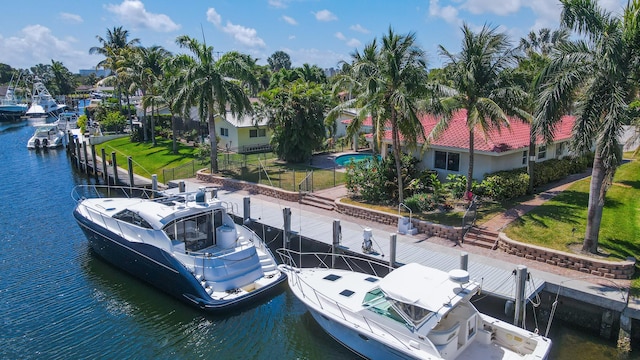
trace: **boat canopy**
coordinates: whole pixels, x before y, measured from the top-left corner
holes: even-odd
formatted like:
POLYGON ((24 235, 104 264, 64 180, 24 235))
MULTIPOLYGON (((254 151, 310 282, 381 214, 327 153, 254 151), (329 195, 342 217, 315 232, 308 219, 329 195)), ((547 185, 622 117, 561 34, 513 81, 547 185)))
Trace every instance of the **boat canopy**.
POLYGON ((379 285, 381 289, 389 298, 404 303, 418 306, 433 312, 439 312, 444 307, 448 308, 445 312, 467 296, 473 294, 479 289, 479 285, 472 281, 464 283, 452 280, 447 272, 432 268, 427 267, 417 263, 410 263, 395 270, 380 280, 379 285))

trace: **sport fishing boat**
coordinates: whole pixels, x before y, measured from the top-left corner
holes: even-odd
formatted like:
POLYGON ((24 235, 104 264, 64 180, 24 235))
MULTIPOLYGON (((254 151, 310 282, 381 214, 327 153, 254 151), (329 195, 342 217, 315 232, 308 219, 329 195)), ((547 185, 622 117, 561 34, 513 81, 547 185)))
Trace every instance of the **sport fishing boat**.
POLYGON ((118 190, 122 197, 104 197, 105 189, 90 185, 73 188, 72 197, 78 202, 73 214, 95 253, 114 265, 187 303, 209 311, 220 310, 247 303, 275 288, 286 279, 286 275, 278 269, 277 264, 270 250, 257 234, 244 225, 237 225, 226 211, 228 204, 220 200, 204 188, 196 192, 182 193, 171 195, 152 192, 148 189, 110 188, 111 194, 118 190))
POLYGON ((0 121, 13 121, 17 120, 21 117, 26 113, 28 107, 27 103, 18 100, 15 93, 15 89, 20 80, 20 73, 16 81, 14 81, 13 75, 8 86, 6 90, 5 97, 0 100, 0 121))
POLYGON ((62 105, 58 104, 42 82, 37 76, 34 80, 31 102, 32 101, 30 108, 26 111, 26 115, 30 117, 39 117, 54 116, 66 108, 66 105, 62 105))
POLYGON ((393 269, 376 262, 342 255, 320 254, 303 254, 284 249, 278 249, 284 264, 279 266, 287 275, 290 289, 307 307, 313 317, 323 329, 337 341, 361 356, 373 359, 463 359, 467 360, 486 359, 546 359, 551 346, 550 339, 479 312, 469 300, 480 291, 480 284, 469 279, 469 273, 463 270, 453 270, 449 273, 419 264, 412 263, 393 269), (317 267, 299 268, 295 262, 309 261, 308 256, 315 256, 314 264, 321 264, 317 267), (336 263, 345 270, 329 267, 327 258, 336 263), (365 269, 374 274, 357 271, 353 269, 365 269), (375 274, 380 272, 387 273, 383 278, 375 274))

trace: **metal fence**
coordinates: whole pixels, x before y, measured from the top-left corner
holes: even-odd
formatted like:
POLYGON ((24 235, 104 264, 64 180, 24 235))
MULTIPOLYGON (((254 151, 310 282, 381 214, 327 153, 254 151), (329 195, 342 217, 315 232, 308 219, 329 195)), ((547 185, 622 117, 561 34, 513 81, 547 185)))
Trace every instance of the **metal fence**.
POLYGON ((472 227, 475 223, 477 216, 477 209, 478 205, 477 200, 477 196, 474 196, 462 219, 462 227, 465 229, 472 227))
POLYGON ((197 171, 202 168, 209 165, 203 164, 198 160, 194 160, 189 163, 184 164, 173 168, 167 169, 162 169, 162 177, 161 182, 166 183, 173 180, 180 179, 190 178, 195 177, 197 171))

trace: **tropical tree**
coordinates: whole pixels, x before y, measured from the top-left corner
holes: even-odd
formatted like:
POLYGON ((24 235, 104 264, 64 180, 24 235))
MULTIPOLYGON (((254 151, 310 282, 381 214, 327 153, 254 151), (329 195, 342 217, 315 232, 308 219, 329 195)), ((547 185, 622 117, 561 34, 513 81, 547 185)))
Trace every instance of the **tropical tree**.
POLYGON ((271 139, 271 145, 280 159, 290 162, 297 163, 308 161, 311 157, 314 151, 322 145, 325 136, 324 125, 324 115, 329 103, 329 95, 320 84, 299 79, 281 87, 264 92, 260 94, 260 100, 264 106, 263 111, 269 120, 269 125, 273 130, 273 135, 271 139))
POLYGON ((536 115, 536 129, 545 139, 550 140, 562 115, 573 109, 576 117, 571 144, 572 149, 579 152, 586 152, 595 148, 590 185, 586 230, 582 248, 584 252, 597 253, 600 227, 606 194, 621 159, 619 139, 623 124, 630 118, 629 103, 637 96, 640 59, 640 0, 630 0, 621 15, 615 15, 603 9, 593 0, 561 0, 563 7, 560 24, 583 35, 585 39, 560 45, 552 55, 552 60, 541 76, 542 90, 536 115))
POLYGON ((466 23, 462 25, 463 38, 461 51, 454 55, 440 45, 440 52, 447 60, 446 66, 449 80, 453 85, 439 84, 434 86, 435 94, 439 97, 428 107, 441 117, 429 138, 437 138, 449 125, 454 114, 461 110, 466 111, 466 122, 469 135, 469 162, 466 186, 466 192, 471 191, 473 176, 475 131, 479 130, 485 134, 492 128, 498 128, 509 127, 508 113, 510 108, 509 100, 515 98, 514 94, 503 87, 499 76, 502 71, 510 66, 514 59, 507 36, 485 25, 478 33, 473 33, 466 23))
POLYGON ((275 51, 267 60, 268 64, 273 72, 276 72, 282 69, 289 70, 291 69, 291 63, 290 56, 286 52, 282 51, 275 51))
POLYGON ((53 82, 56 88, 56 93, 62 95, 66 95, 70 94, 74 91, 73 80, 73 76, 71 72, 64 66, 62 62, 56 61, 52 59, 51 70, 53 77, 53 82))
POLYGON ((361 64, 358 59, 352 64, 353 68, 364 67, 362 75, 356 75, 356 79, 365 80, 367 91, 361 100, 362 107, 374 110, 374 114, 381 117, 386 125, 390 127, 392 139, 392 151, 395 160, 398 190, 398 202, 404 202, 404 188, 402 172, 401 137, 403 138, 404 145, 408 148, 414 147, 419 139, 426 139, 423 127, 418 116, 418 107, 421 100, 426 96, 427 86, 426 54, 417 44, 415 33, 409 33, 405 35, 399 35, 390 27, 378 46, 376 40, 368 46, 366 57, 361 64))
POLYGON ((180 74, 180 80, 182 84, 178 91, 177 98, 177 103, 179 107, 185 110, 192 106, 197 106, 200 119, 207 119, 211 149, 211 173, 218 172, 217 151, 217 141, 215 123, 215 116, 226 116, 227 107, 232 115, 239 117, 252 111, 250 100, 244 91, 242 82, 256 83, 249 65, 239 57, 231 59, 223 57, 216 61, 213 55, 213 47, 188 36, 179 36, 176 41, 179 46, 193 52, 192 59, 188 65, 180 74))
MULTIPOLYGON (((549 53, 560 44, 567 41, 569 33, 567 29, 551 30, 547 28, 539 29, 539 35, 534 32, 530 32, 527 38, 522 38, 518 49, 523 52, 523 56, 518 56, 518 66, 513 69, 508 69, 502 72, 504 81, 513 86, 519 86, 523 91, 523 95, 522 102, 520 106, 523 110, 522 115, 518 116, 521 120, 531 123, 536 120, 534 115, 537 101, 540 91, 538 79, 544 68, 549 62, 549 53)), ((531 124, 530 130, 529 143, 527 162, 527 170, 529 177, 528 193, 533 193, 535 180, 536 146, 537 136, 535 130, 535 124, 531 124)))
POLYGON ((143 92, 142 103, 146 120, 146 109, 151 107, 151 138, 154 146, 156 145, 154 109, 157 114, 159 105, 163 103, 161 84, 164 73, 164 62, 170 57, 171 53, 162 47, 157 45, 146 48, 141 47, 135 52, 134 69, 138 75, 133 78, 138 80, 133 83, 138 85, 143 92))
POLYGON ((118 67, 118 62, 122 49, 131 48, 139 45, 140 41, 136 38, 129 40, 129 32, 121 26, 111 29, 107 29, 106 39, 96 34, 96 37, 101 46, 96 46, 89 49, 89 54, 99 54, 104 56, 105 58, 96 64, 96 68, 101 68, 111 70, 112 74, 116 81, 116 86, 118 95, 119 105, 120 107, 121 89, 121 85, 119 80, 116 75, 118 67))

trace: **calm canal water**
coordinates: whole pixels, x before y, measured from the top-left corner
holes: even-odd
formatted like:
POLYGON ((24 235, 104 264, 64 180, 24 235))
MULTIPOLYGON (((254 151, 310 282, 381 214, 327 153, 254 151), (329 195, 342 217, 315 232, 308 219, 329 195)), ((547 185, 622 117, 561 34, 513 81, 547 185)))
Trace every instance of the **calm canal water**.
MULTIPOLYGON (((2 249, 0 256, 0 359, 56 359, 85 358, 192 359, 196 358, 243 359, 354 359, 354 355, 326 335, 316 324, 301 303, 284 286, 281 292, 250 307, 224 315, 209 315, 188 307, 105 263, 90 252, 85 238, 73 219, 72 212, 74 205, 69 194, 75 185, 94 181, 75 171, 63 150, 40 152, 26 150, 26 143, 34 131, 29 122, 10 128, 0 123, 0 165, 2 169, 0 227, 2 249)), ((554 322, 551 336, 554 342, 552 359, 613 359, 616 353, 613 344, 554 322)))

